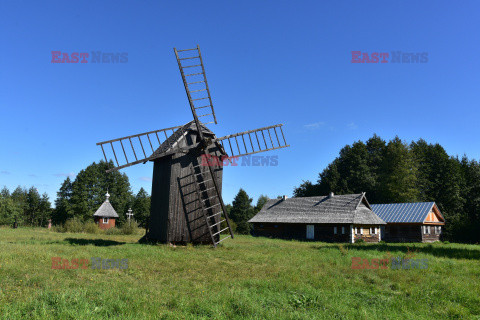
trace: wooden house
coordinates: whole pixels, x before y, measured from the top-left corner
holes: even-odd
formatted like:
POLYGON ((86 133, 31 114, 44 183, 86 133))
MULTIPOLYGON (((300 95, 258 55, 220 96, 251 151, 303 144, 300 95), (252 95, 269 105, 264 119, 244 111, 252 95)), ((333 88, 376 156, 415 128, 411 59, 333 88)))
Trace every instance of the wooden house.
POLYGON ((263 207, 259 213, 248 221, 253 224, 254 235, 277 238, 336 242, 354 242, 361 239, 367 242, 377 242, 381 240, 380 233, 380 227, 385 225, 385 222, 373 213, 364 193, 360 194, 338 195, 331 193, 329 196, 286 198, 269 200, 263 207))
MULTIPOLYGON (((161 144, 154 154, 163 154, 154 160, 151 205, 149 225, 149 231, 146 237, 153 241, 175 243, 210 243, 212 240, 206 223, 202 206, 219 208, 218 198, 209 198, 203 201, 197 192, 197 180, 208 168, 200 150, 194 147, 199 145, 200 141, 194 121, 191 121, 179 129, 161 144)), ((217 142, 209 142, 206 147, 207 153, 217 159, 226 154, 221 144, 217 142)), ((221 193, 223 167, 216 164, 213 169, 218 187, 221 193)), ((217 137, 209 129, 202 125, 202 134, 210 141, 217 137)), ((202 185, 200 192, 205 192, 211 185, 202 185)), ((212 223, 219 223, 219 217, 215 216, 212 223)))
POLYGON ((106 200, 102 204, 97 210, 94 215, 95 224, 96 223, 97 223, 100 229, 107 229, 115 227, 115 223, 117 218, 119 217, 115 210, 109 201, 110 196, 107 191, 106 196, 106 200))
POLYGON ((440 240, 445 220, 435 202, 418 202, 414 203, 371 204, 372 210, 388 224, 382 230, 382 237, 385 241, 400 242, 431 242, 440 240))

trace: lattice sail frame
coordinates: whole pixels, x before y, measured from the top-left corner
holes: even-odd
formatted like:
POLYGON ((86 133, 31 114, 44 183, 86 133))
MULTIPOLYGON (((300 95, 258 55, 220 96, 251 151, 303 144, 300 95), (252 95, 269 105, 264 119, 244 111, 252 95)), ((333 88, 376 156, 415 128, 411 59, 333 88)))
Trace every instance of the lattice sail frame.
MULTIPOLYGON (((212 123, 218 124, 215 114, 204 66, 199 45, 197 47, 192 49, 187 49, 177 50, 175 47, 174 50, 179 69, 189 102, 194 119, 205 125, 212 123), (211 116, 213 117, 213 121, 204 122, 199 120, 201 118, 211 116), (198 115, 197 110, 205 109, 210 110, 202 114, 198 115), (190 63, 189 65, 185 65, 184 63, 190 63), (186 59, 189 62, 185 62, 186 59)), ((205 112, 204 110, 198 112, 205 112)))
MULTIPOLYGON (((116 167, 106 171, 109 172, 113 171, 149 161, 162 156, 175 152, 182 151, 179 146, 181 144, 177 142, 168 143, 169 149, 170 151, 156 154, 156 150, 162 145, 164 141, 168 141, 169 137, 166 133, 170 131, 173 136, 178 130, 182 130, 183 126, 178 126, 156 130, 138 134, 96 143, 101 147, 106 162, 111 160, 118 165, 116 167), (144 144, 151 147, 152 153, 148 152, 149 156, 146 154, 144 144), (159 137, 164 133, 165 139, 159 137), (122 153, 125 161, 120 157, 122 153), (127 148, 123 145, 125 141, 127 148), (136 161, 132 161, 134 157, 136 161), (132 160, 129 160, 129 155, 132 160), (108 152, 109 157, 106 156, 108 152), (155 141, 155 137, 158 144, 155 141), (120 155, 117 157, 117 153, 120 155), (143 158, 141 156, 143 152, 143 158)), ((182 131, 182 137, 185 137, 185 133, 182 131)))
POLYGON ((288 147, 282 128, 283 124, 275 125, 233 134, 218 138, 215 140, 220 142, 227 153, 230 149, 229 157, 237 157, 259 153, 288 147), (282 139, 279 138, 277 128, 279 129, 282 139), (268 133, 270 144, 266 138, 266 133, 268 133), (272 139, 272 133, 274 134, 276 139, 272 139), (239 145, 238 138, 241 137, 241 142, 239 145), (249 137, 245 143, 245 136, 249 137), (232 140, 234 140, 234 145, 232 148, 232 140), (243 141, 243 151, 241 147, 243 141), (252 135, 255 138, 252 140, 252 135), (228 148, 226 147, 228 141, 228 148), (254 144, 256 140, 257 144, 254 144))

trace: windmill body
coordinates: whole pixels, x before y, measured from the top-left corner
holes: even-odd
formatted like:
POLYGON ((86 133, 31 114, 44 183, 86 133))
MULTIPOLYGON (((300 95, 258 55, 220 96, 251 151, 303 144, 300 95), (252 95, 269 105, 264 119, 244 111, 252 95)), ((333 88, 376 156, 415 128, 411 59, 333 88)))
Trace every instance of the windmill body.
MULTIPOLYGON (((211 243, 212 241, 204 216, 203 205, 207 208, 212 207, 205 213, 210 216, 221 210, 218 199, 207 199, 210 192, 204 191, 213 187, 213 183, 209 181, 202 183, 201 178, 207 175, 208 168, 202 164, 202 153, 195 148, 190 148, 188 152, 178 152, 152 160, 154 164, 152 183, 151 209, 148 238, 156 241, 174 243, 211 243)), ((180 147, 187 148, 199 143, 194 123, 189 123, 185 131, 186 135, 180 142, 180 147)), ((206 149, 208 155, 219 157, 225 155, 223 148, 215 143, 211 143, 206 149)), ((223 170, 221 165, 213 168, 217 184, 221 192, 223 170)), ((220 215, 210 218, 212 224, 220 222, 220 215)), ((215 138, 214 134, 206 128, 203 135, 215 138)), ((215 240, 218 241, 220 235, 214 235, 215 240)))
POLYGON ((107 171, 117 170, 141 163, 154 162, 153 170, 150 217, 147 236, 148 240, 176 243, 211 243, 215 246, 233 235, 228 216, 221 194, 222 182, 222 165, 217 162, 214 167, 201 162, 207 157, 238 157, 288 147, 282 128, 282 124, 246 131, 218 138, 206 125, 217 122, 199 46, 192 49, 174 50, 192 114, 193 120, 184 125, 142 133, 97 143, 101 148, 106 161, 115 159, 116 167, 107 171))

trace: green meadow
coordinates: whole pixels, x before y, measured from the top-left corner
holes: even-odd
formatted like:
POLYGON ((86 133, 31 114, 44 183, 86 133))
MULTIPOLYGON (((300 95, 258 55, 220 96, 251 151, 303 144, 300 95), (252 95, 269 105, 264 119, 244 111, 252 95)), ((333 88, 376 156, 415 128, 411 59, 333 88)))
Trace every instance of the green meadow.
POLYGON ((237 236, 215 249, 208 246, 191 246, 148 245, 136 243, 141 236, 69 233, 60 233, 38 228, 0 228, 0 319, 274 319, 480 319, 480 245, 446 244, 334 244, 278 240, 245 236, 237 236), (375 269, 352 269, 352 260, 355 256, 364 259, 384 259, 394 257, 428 260, 427 269, 375 269), (52 269, 52 260, 55 256, 70 260, 97 257, 108 259, 128 259, 128 269, 92 269, 90 262, 87 269, 52 269))

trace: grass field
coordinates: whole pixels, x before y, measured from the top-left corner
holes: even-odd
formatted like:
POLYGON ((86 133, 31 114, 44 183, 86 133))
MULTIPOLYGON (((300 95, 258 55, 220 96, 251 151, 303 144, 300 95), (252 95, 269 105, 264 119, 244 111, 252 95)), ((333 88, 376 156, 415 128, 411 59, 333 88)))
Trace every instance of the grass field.
POLYGON ((57 233, 42 229, 22 228, 18 229, 0 228, 0 319, 28 318, 73 319, 112 318, 129 319, 346 319, 480 319, 480 246, 455 244, 410 244, 333 244, 276 240, 246 236, 238 236, 216 249, 205 246, 172 247, 167 245, 144 245, 136 243, 140 236, 117 236, 57 233), (404 257, 407 251, 415 252, 414 259, 428 259, 428 269, 395 270, 391 269, 358 270, 351 268, 353 257, 371 258, 404 257), (67 260, 96 257, 128 260, 128 268, 107 270, 97 269, 52 269, 52 257, 60 257, 67 260))

